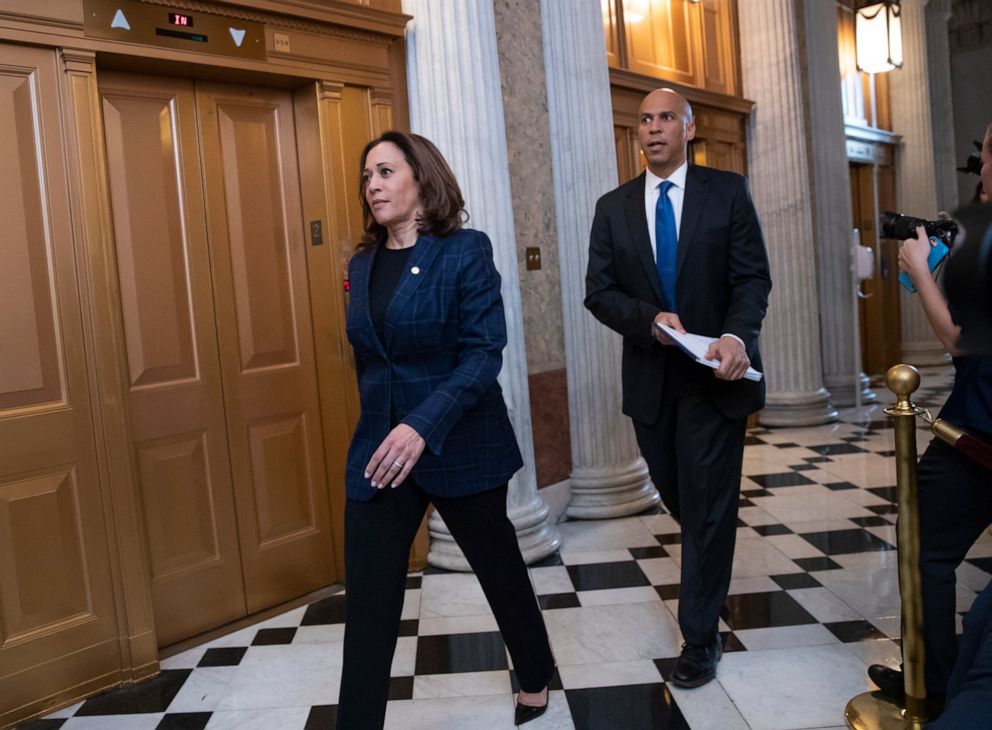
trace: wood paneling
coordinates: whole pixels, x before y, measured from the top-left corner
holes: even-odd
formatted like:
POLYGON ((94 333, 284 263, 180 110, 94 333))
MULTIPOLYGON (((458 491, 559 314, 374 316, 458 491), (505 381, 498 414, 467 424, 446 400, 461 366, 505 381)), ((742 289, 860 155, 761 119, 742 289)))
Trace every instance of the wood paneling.
POLYGON ((84 340, 80 292, 74 253, 60 117, 55 51, 0 44, 0 210, 5 224, 0 253, 0 338, 4 343, 4 356, 0 358, 0 539, 0 726, 7 723, 42 696, 63 692, 92 678, 119 673, 121 667, 97 451, 94 410, 84 340))
POLYGON ((324 458, 318 397, 292 96, 287 92, 201 83, 197 91, 201 140, 204 158, 208 229, 217 314, 217 328, 247 606, 250 613, 328 584, 333 574, 324 458))
POLYGON ((122 319, 130 384, 127 399, 151 572, 151 588, 159 642, 164 645, 246 615, 230 469, 198 145, 193 82, 155 77, 104 73, 100 79, 122 319))
POLYGON ((698 3, 687 0, 601 0, 608 63, 612 68, 624 69, 643 76, 732 96, 740 94, 735 0, 704 0, 698 3))

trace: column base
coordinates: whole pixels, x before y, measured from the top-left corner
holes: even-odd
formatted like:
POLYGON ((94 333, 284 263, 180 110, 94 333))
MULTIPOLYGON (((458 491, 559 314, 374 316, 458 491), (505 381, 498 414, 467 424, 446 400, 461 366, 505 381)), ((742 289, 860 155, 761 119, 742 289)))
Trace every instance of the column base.
MULTIPOLYGON (((508 509, 508 516, 515 527, 518 543, 525 562, 529 565, 553 554, 560 548, 561 540, 558 530, 548 522, 549 508, 539 495, 535 495, 528 503, 508 509)), ((471 572, 472 568, 438 512, 434 510, 429 520, 430 548, 426 559, 430 566, 452 571, 471 572)))
POLYGON ((625 467, 616 467, 593 469, 576 469, 571 475, 571 498, 565 514, 572 519, 602 519, 633 515, 660 504, 660 496, 651 481, 646 464, 642 458, 638 457, 625 467))
POLYGON ((903 362, 919 367, 928 366, 945 365, 950 361, 950 357, 942 345, 933 341, 918 341, 914 342, 904 342, 902 348, 902 358, 903 362))
POLYGON ((779 427, 796 427, 820 425, 837 421, 839 417, 837 410, 830 405, 830 394, 824 387, 812 393, 798 394, 774 394, 767 397, 765 408, 759 412, 758 416, 760 425, 779 427))
POLYGON ((869 388, 870 379, 862 372, 856 376, 850 375, 826 377, 825 384, 830 394, 830 401, 833 406, 838 408, 845 407, 851 407, 857 405, 856 398, 858 388, 860 388, 861 400, 861 405, 873 403, 877 400, 877 394, 869 388))

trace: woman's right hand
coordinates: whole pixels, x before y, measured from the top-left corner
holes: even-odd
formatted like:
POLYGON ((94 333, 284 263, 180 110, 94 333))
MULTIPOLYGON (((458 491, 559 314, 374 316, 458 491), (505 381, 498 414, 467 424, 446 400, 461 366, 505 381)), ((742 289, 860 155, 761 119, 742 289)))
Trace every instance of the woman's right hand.
POLYGON ((425 441, 416 430, 405 424, 398 424, 387 436, 373 454, 364 472, 365 478, 371 478, 371 486, 382 489, 388 486, 398 487, 410 473, 425 448, 425 441))
POLYGON ((898 262, 900 269, 908 274, 913 278, 914 282, 918 282, 921 277, 929 275, 928 259, 930 254, 931 243, 924 227, 918 226, 916 230, 917 237, 908 239, 902 242, 899 249, 898 262))

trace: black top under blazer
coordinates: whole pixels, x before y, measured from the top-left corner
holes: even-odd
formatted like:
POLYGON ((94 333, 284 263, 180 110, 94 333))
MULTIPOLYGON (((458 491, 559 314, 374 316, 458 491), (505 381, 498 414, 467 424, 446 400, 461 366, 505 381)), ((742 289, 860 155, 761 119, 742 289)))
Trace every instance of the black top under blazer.
POLYGON ((497 378, 507 337, 499 274, 494 266, 491 242, 484 233, 467 228, 442 238, 422 233, 412 252, 385 314, 385 342, 376 335, 369 313, 368 284, 377 248, 358 253, 349 262, 350 304, 347 316, 347 335, 354 352, 362 412, 349 449, 346 468, 346 491, 348 498, 363 501, 372 498, 376 492, 363 472, 372 454, 397 422, 410 426, 423 437, 427 445, 410 476, 426 492, 440 496, 460 496, 479 492, 505 484, 523 463, 497 378))
MULTIPOLYGON (((688 166, 676 262, 677 314, 688 332, 714 337, 729 333, 742 339, 753 367, 763 370, 757 339, 767 307, 771 282, 767 255, 758 219, 744 178, 738 174, 695 165, 688 166)), ((651 426, 659 417, 667 362, 672 358, 686 358, 677 348, 661 346, 652 335, 653 318, 663 310, 662 290, 647 226, 645 207, 645 174, 602 196, 597 203, 590 238, 585 305, 596 318, 623 336, 622 377, 624 415, 651 426)), ((715 378, 712 371, 698 364, 683 368, 681 362, 673 369, 683 381, 677 385, 682 390, 706 393, 727 418, 742 418, 764 406, 765 381, 725 381, 715 378)))

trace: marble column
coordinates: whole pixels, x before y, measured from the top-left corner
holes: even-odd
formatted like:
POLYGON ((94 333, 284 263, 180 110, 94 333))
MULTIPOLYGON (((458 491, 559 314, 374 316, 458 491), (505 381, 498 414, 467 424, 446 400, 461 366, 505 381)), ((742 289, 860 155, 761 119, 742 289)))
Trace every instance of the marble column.
POLYGON ((925 9, 925 25, 927 56, 927 69, 930 92, 929 101, 933 143, 934 171, 937 205, 939 210, 951 212, 958 206, 957 176, 956 167, 965 160, 957 161, 955 157, 955 144, 949 34, 948 29, 951 12, 951 0, 928 0, 925 9))
POLYGON ((824 385, 819 329, 810 166, 807 142, 810 131, 802 93, 799 5, 791 0, 749 0, 738 5, 744 96, 757 103, 748 130, 748 168, 752 195, 763 227, 770 259, 773 284, 768 313, 762 332, 761 345, 767 388, 766 406, 758 416, 761 423, 772 426, 803 426, 832 422, 838 417, 824 385))
MULTIPOLYGON (((502 293, 506 314, 508 336, 500 382, 526 466, 510 482, 507 506, 526 562, 535 562, 557 551, 561 536, 548 519, 548 506, 537 492, 516 250, 494 17, 492 3, 473 0, 403 0, 403 11, 414 17, 407 29, 407 66, 411 130, 430 138, 445 155, 460 184, 471 217, 469 225, 487 233, 493 243, 495 263, 502 276, 502 293)), ((431 545, 427 561, 432 565, 452 570, 469 570, 468 563, 436 511, 429 522, 431 545)))
POLYGON ((859 319, 854 299, 852 273, 852 238, 853 220, 849 174, 846 155, 837 31, 836 6, 821 0, 806 0, 803 4, 805 50, 804 71, 809 127, 809 152, 812 170, 812 203, 817 266, 820 337, 825 387, 829 390, 832 404, 837 407, 856 405, 859 390, 861 403, 874 402, 878 396, 868 388, 868 378, 861 370, 861 362, 856 362, 858 331, 851 325, 859 319))
POLYGON ((605 518, 634 514, 659 503, 660 499, 637 448, 629 419, 622 415, 619 370, 621 351, 619 336, 595 320, 583 306, 589 235, 596 200, 618 183, 604 33, 599 0, 542 0, 541 8, 553 166, 569 401, 572 468, 570 476, 571 496, 566 514, 574 518, 605 518))
MULTIPOLYGON (((933 218, 939 209, 936 185, 933 130, 930 101, 931 96, 925 23, 924 0, 903 0, 901 7, 902 42, 904 62, 902 68, 889 72, 890 98, 893 131, 901 136, 902 142, 897 154, 896 171, 896 188, 899 212, 923 218, 933 218)), ((917 297, 900 287, 902 355, 906 362, 916 365, 931 365, 946 362, 946 353, 930 328, 917 297)))

